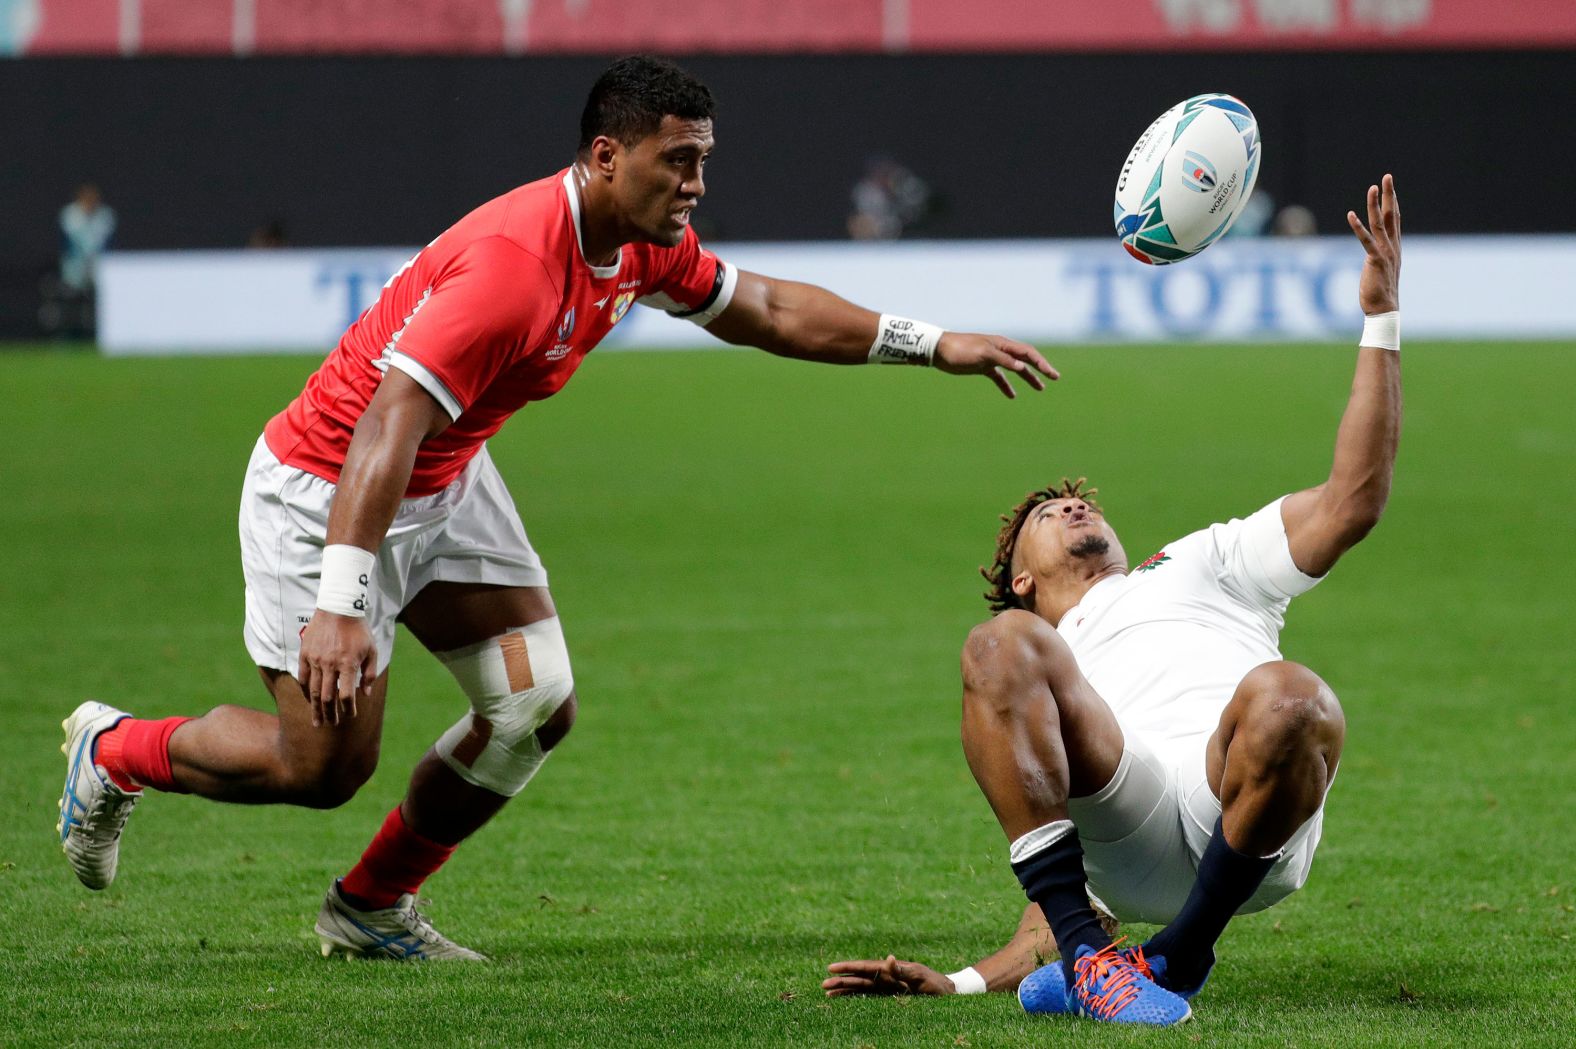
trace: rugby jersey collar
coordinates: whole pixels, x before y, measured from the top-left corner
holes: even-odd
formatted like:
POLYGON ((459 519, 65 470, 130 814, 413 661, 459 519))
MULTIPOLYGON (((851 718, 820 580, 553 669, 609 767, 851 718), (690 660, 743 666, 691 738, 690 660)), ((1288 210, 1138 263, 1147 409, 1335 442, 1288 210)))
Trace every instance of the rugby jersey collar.
POLYGON ((618 276, 622 261, 622 246, 614 263, 608 266, 595 266, 590 263, 584 252, 581 219, 581 202, 578 187, 575 183, 573 165, 564 172, 562 180, 571 215, 579 254, 582 261, 597 279, 609 279, 618 276))

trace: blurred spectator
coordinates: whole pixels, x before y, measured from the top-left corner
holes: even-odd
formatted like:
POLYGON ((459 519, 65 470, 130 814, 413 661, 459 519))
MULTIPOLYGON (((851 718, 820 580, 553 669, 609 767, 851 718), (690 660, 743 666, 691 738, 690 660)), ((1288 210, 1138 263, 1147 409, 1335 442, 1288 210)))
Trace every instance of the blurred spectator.
POLYGON ((40 323, 45 332, 72 337, 91 337, 95 329, 95 305, 96 271, 99 256, 107 248, 116 228, 115 212, 104 204, 98 186, 86 182, 78 187, 74 199, 61 209, 58 220, 62 241, 58 274, 49 274, 42 283, 42 304, 39 315, 40 323))
POLYGON ((275 249, 289 246, 285 225, 282 219, 273 218, 256 227, 249 236, 247 247, 257 249, 275 249))
POLYGON ((1292 204, 1281 209, 1276 216, 1272 228, 1272 234, 1279 237, 1303 237, 1317 235, 1317 226, 1315 216, 1310 209, 1302 205, 1292 204))
POLYGON ((854 187, 852 193, 853 210, 846 221, 850 238, 861 240, 897 239, 923 220, 930 212, 933 201, 932 190, 922 179, 892 159, 884 156, 873 156, 867 162, 865 174, 854 187))
POLYGON ((68 291, 90 296, 94 288, 97 259, 108 245, 117 225, 114 211, 103 203, 98 186, 86 182, 78 188, 74 200, 60 211, 59 222, 63 237, 61 264, 61 280, 68 291))

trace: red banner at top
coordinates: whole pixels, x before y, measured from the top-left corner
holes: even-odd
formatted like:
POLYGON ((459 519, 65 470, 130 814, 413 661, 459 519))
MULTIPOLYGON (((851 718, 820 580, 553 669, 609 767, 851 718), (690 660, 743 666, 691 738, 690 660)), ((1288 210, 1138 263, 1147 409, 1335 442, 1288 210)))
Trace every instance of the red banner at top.
POLYGON ((317 54, 321 53, 474 54, 669 52, 1140 51, 1306 49, 1531 48, 1576 46, 1576 0, 1143 0, 784 0, 6 0, 0 0, 0 55, 93 54, 317 54))

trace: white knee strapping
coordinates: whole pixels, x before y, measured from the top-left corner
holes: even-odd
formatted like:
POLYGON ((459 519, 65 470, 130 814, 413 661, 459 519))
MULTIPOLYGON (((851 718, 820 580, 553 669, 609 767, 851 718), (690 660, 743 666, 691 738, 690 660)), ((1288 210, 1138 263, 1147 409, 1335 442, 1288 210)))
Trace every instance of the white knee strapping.
POLYGON ((546 758, 535 733, 574 691, 568 653, 557 616, 522 627, 476 645, 438 654, 471 702, 472 713, 447 730, 435 746, 440 757, 465 781, 510 798, 523 789, 546 758))

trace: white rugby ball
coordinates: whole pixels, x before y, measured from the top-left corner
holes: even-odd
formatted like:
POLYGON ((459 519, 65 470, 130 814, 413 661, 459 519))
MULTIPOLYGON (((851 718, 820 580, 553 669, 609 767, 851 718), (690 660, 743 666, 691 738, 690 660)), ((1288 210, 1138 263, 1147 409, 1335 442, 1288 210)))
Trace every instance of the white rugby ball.
POLYGON ((1158 117, 1140 137, 1122 167, 1116 189, 1114 215, 1117 234, 1126 250, 1141 262, 1160 265, 1181 261, 1203 251, 1229 229, 1253 191, 1259 169, 1261 146, 1257 122, 1246 104, 1227 94, 1201 94, 1176 105, 1158 117))

